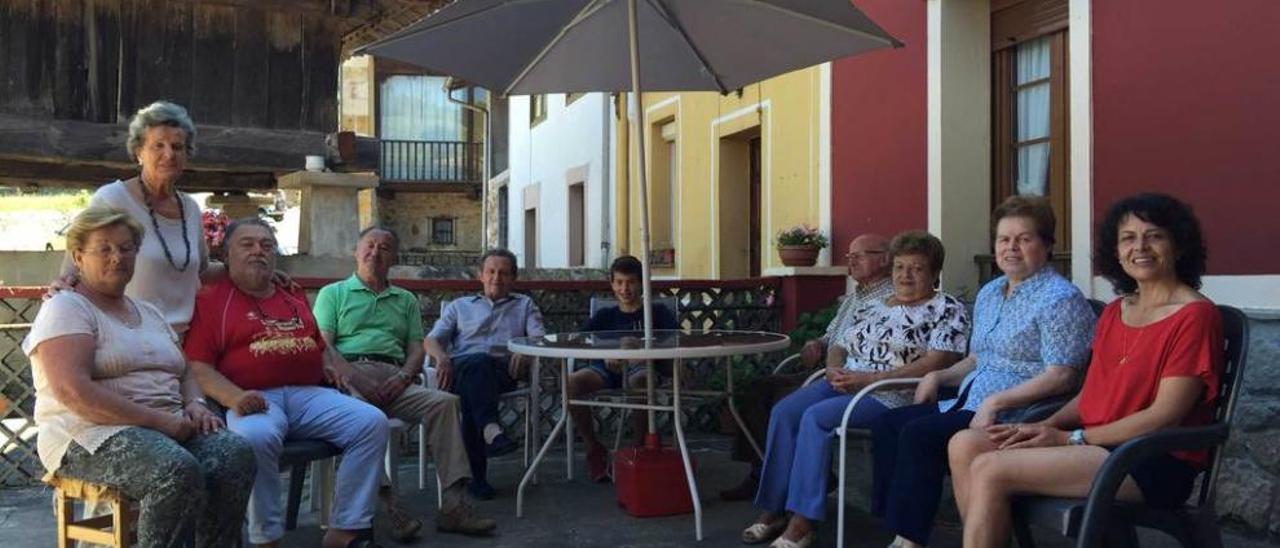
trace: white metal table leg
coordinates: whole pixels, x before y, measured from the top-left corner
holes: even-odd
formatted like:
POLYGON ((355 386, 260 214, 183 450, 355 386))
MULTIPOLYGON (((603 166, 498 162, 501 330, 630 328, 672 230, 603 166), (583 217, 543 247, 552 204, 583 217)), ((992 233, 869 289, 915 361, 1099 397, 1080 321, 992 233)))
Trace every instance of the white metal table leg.
MULTIPOLYGON (((525 409, 528 426, 525 455, 525 466, 528 470, 531 465, 530 460, 531 452, 530 447, 534 447, 541 439, 540 435, 541 417, 541 357, 535 357, 531 375, 529 400, 528 405, 533 407, 525 409)), ((533 484, 538 484, 538 478, 536 472, 532 480, 533 484)))
POLYGON ((732 361, 728 358, 723 358, 726 366, 726 392, 730 411, 738 427, 744 434, 749 443, 760 459, 764 461, 764 453, 753 436, 738 412, 734 399, 734 389, 732 369, 732 361))
POLYGON ((690 494, 695 516, 695 536, 698 541, 703 540, 702 519, 702 509, 694 476, 690 458, 681 423, 680 371, 682 365, 680 360, 676 360, 673 369, 673 421, 678 445, 690 494))
MULTIPOLYGON (((517 517, 523 517, 523 497, 526 486, 536 475, 536 470, 550 447, 559 434, 561 429, 566 427, 567 408, 564 404, 567 398, 560 403, 563 410, 561 418, 557 422, 547 439, 537 453, 530 465, 526 470, 518 487, 517 494, 517 517)), ((567 396, 567 376, 564 365, 562 365, 562 394, 567 396)))
POLYGON ((568 391, 568 377, 574 372, 575 358, 567 358, 567 368, 562 370, 564 373, 561 380, 561 394, 562 418, 565 423, 564 432, 565 440, 566 466, 566 479, 573 480, 573 420, 570 411, 568 391))

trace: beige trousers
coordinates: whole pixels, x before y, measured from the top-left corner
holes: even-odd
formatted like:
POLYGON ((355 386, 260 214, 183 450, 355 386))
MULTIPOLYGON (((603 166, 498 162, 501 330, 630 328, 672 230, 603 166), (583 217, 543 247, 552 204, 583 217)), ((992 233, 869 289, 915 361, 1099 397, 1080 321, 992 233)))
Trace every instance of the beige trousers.
MULTIPOLYGON (((381 409, 389 416, 400 419, 408 423, 421 423, 426 427, 427 445, 436 464, 442 485, 447 488, 461 479, 470 479, 471 475, 460 427, 460 406, 458 396, 416 384, 410 384, 401 396, 381 409)), ((367 360, 359 360, 351 364, 356 371, 369 377, 377 383, 381 383, 395 374, 400 369, 392 364, 367 360)), ((364 401, 363 395, 352 393, 364 401)))

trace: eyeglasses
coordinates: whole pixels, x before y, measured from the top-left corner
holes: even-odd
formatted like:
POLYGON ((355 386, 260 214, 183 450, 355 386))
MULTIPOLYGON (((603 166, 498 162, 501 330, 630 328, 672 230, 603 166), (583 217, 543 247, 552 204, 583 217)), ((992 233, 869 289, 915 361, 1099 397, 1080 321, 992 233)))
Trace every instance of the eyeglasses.
POLYGON ((90 248, 81 248, 82 252, 99 257, 108 258, 113 255, 117 255, 123 258, 133 257, 137 255, 138 251, 138 247, 128 246, 98 246, 90 248))
POLYGON ((866 256, 875 255, 880 255, 887 252, 883 250, 869 250, 869 251, 846 253, 845 255, 845 259, 851 261, 860 259, 866 256))

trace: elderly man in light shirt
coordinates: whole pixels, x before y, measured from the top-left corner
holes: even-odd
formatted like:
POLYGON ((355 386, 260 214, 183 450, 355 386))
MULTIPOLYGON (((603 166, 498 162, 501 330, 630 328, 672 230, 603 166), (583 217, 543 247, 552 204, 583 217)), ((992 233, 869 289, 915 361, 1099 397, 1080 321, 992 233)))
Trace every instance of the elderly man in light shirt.
POLYGON ((529 296, 510 292, 518 275, 517 258, 506 249, 493 249, 482 255, 480 278, 483 285, 483 293, 457 298, 448 304, 423 342, 435 367, 438 387, 458 394, 461 400, 463 441, 467 449, 473 478, 469 488, 473 496, 484 499, 493 497, 493 490, 487 481, 487 457, 507 454, 517 446, 503 431, 498 422, 499 394, 512 390, 527 368, 530 357, 510 354, 506 344, 514 337, 541 336, 545 332, 540 311, 529 296))
MULTIPOLYGON (((389 416, 426 426, 427 444, 435 461, 443 491, 436 519, 438 531, 477 535, 487 534, 496 527, 494 520, 479 515, 465 495, 471 477, 459 426, 461 413, 458 396, 414 384, 423 364, 423 331, 418 298, 411 292, 391 284, 388 276, 398 254, 400 237, 391 229, 374 225, 361 232, 355 249, 356 271, 351 277, 322 287, 315 300, 313 311, 321 335, 327 344, 338 351, 353 370, 349 384, 363 386, 363 390, 352 386, 352 395, 375 405, 389 416)), ((415 538, 422 524, 398 500, 387 477, 378 493, 385 503, 394 538, 402 542, 415 538)))
MULTIPOLYGON (((848 329, 853 320, 853 313, 864 304, 886 298, 893 293, 887 249, 889 239, 877 234, 862 234, 852 241, 845 256, 848 274, 856 284, 852 292, 844 296, 836 314, 828 325, 823 337, 806 341, 800 353, 804 372, 788 374, 770 375, 753 383, 744 391, 742 415, 754 439, 759 443, 764 441, 771 411, 774 404, 801 386, 814 368, 822 364, 828 345, 841 332, 848 329)), ((742 432, 738 432, 734 441, 733 459, 752 463, 752 471, 737 486, 719 492, 723 500, 745 500, 755 496, 762 464, 758 455, 742 432)))

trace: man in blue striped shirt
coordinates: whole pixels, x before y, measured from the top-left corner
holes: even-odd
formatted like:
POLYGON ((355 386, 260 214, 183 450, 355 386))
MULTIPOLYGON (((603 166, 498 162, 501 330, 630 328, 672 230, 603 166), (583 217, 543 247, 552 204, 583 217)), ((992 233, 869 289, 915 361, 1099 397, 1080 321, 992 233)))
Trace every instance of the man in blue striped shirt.
POLYGON ((541 335, 545 332, 540 311, 529 296, 511 292, 518 274, 516 256, 506 249, 494 249, 483 254, 480 277, 483 287, 482 293, 458 298, 446 305, 424 342, 435 369, 439 389, 452 391, 461 397, 463 440, 467 450, 473 478, 469 489, 477 498, 492 498, 493 490, 487 482, 487 457, 507 454, 517 446, 503 431, 498 422, 499 394, 512 390, 527 368, 529 357, 511 354, 506 346, 510 338, 541 335))

